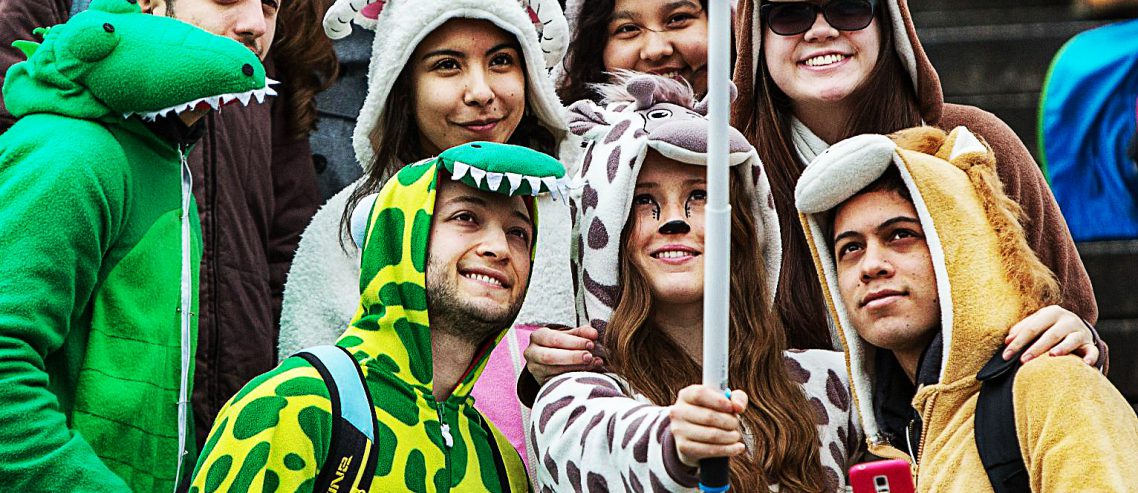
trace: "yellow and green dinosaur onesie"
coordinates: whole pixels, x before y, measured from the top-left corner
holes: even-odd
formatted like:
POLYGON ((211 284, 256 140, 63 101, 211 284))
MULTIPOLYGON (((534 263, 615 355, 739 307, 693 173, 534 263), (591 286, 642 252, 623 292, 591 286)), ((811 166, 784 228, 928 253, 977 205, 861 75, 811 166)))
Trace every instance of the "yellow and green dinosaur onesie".
MULTIPOLYGON (((477 142, 446 150, 442 155, 404 167, 384 185, 369 213, 362 254, 360 309, 336 345, 349 350, 360 366, 374 405, 376 420, 375 451, 378 458, 371 492, 528 491, 529 485, 523 463, 509 441, 474 408, 469 392, 485 365, 491 350, 509 327, 505 327, 476 352, 467 372, 448 399, 439 403, 432 393, 433 366, 425 272, 437 180, 442 176, 479 189, 510 195, 533 195, 548 191, 564 197, 564 169, 557 160, 535 151, 510 145, 477 142)), ((253 380, 222 409, 195 471, 191 492, 238 491, 311 491, 328 452, 332 421, 328 389, 315 368, 305 360, 295 357, 286 359, 279 367, 253 380)))

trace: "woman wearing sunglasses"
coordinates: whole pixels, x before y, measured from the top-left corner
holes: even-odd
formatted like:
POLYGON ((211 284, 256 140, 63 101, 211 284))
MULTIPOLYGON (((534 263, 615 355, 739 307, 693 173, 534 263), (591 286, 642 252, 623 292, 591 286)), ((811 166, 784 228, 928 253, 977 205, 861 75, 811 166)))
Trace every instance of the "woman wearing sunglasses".
POLYGON ((945 103, 937 74, 921 47, 905 0, 748 1, 739 4, 735 82, 741 94, 733 106, 732 123, 755 145, 769 173, 781 227, 784 250, 777 305, 793 348, 831 348, 831 342, 822 294, 794 207, 793 192, 798 178, 808 162, 838 140, 864 133, 885 133, 925 124, 948 130, 963 125, 984 138, 996 152, 999 173, 1008 194, 1023 207, 1028 240, 1039 257, 1055 273, 1061 285, 1063 306, 1046 307, 1020 324, 1007 336, 1012 346, 1007 355, 1027 346, 1035 336, 1053 328, 1025 353, 1026 360, 1044 353, 1050 343, 1053 353, 1075 352, 1090 362, 1106 360, 1105 347, 1083 323, 1096 321, 1097 309, 1091 285, 1059 209, 1035 160, 1011 129, 994 115, 973 107, 945 103))

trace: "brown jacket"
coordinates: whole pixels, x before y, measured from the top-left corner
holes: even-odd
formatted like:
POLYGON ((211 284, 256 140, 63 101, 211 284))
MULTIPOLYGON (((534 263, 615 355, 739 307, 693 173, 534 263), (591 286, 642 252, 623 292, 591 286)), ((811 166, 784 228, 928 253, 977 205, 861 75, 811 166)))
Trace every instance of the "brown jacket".
MULTIPOLYGON (((7 69, 12 65, 26 59, 21 51, 12 47, 12 43, 17 40, 42 41, 31 33, 35 28, 46 27, 65 22, 69 16, 72 1, 66 0, 0 0, 0 87, 3 83, 7 69)), ((0 134, 5 131, 14 124, 15 120, 8 112, 2 98, 0 98, 0 134)))
POLYGON ((277 363, 276 349, 283 287, 299 238, 321 201, 308 140, 290 140, 284 121, 284 107, 271 98, 265 104, 246 107, 226 107, 205 117, 207 133, 189 157, 202 228, 204 250, 200 281, 200 306, 196 372, 192 400, 198 444, 201 448, 220 408, 252 378, 273 368, 277 363))
MULTIPOLYGON (((1009 196, 1020 204, 1024 211, 1026 235, 1030 245, 1040 258, 1057 276, 1062 290, 1062 305, 1093 324, 1097 319, 1097 306, 1090 281, 1059 208, 1038 165, 1021 141, 1005 123, 990 113, 974 107, 945 103, 938 75, 922 48, 910 15, 906 0, 884 0, 878 3, 879 8, 888 8, 894 32, 904 32, 907 36, 894 36, 894 48, 914 82, 921 114, 926 123, 947 130, 963 125, 982 136, 994 149, 998 164, 998 173, 1009 196)), ((733 106, 733 123, 738 127, 745 113, 756 104, 754 79, 760 49, 761 33, 757 33, 758 0, 741 1, 736 17, 738 51, 734 80, 740 94, 733 106)), ((816 300, 822 310, 822 300, 816 300)))

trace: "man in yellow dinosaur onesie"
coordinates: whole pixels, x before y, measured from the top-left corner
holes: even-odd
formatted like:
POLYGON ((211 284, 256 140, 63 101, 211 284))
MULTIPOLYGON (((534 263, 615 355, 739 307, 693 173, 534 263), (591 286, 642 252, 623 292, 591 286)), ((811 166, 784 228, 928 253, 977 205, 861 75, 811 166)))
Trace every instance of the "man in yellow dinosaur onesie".
POLYGON ((485 366, 491 350, 511 326, 527 290, 537 235, 535 196, 548 191, 562 199, 566 191, 565 172, 559 161, 539 152, 512 145, 476 142, 452 148, 435 157, 404 167, 390 178, 373 201, 364 200, 352 216, 352 238, 362 247, 359 310, 334 347, 313 348, 305 354, 340 354, 341 359, 290 357, 273 370, 254 379, 222 408, 195 470, 190 493, 222 491, 356 492, 512 492, 530 489, 522 459, 503 435, 474 408, 470 390, 485 366), (321 376, 347 365, 353 378, 335 380, 334 393, 321 376), (370 395, 372 408, 354 406, 370 395), (362 435, 367 445, 349 447, 362 435), (340 428, 338 415, 352 425, 340 428))
MULTIPOLYGON (((796 189, 796 200, 834 322, 846 352, 855 404, 863 421, 870 452, 881 457, 909 459, 919 491, 972 492, 994 491, 976 440, 992 439, 989 433, 975 431, 983 421, 975 419, 982 381, 1017 364, 998 357, 1010 326, 1041 307, 1057 302, 1058 288, 1053 276, 1038 260, 1025 242, 1016 205, 1003 194, 991 148, 961 126, 948 135, 933 128, 910 129, 890 136, 864 135, 836 144, 807 167, 796 189)), ((1021 469, 1000 488, 1016 484, 1031 491, 1138 491, 1138 419, 1130 406, 1102 374, 1072 356, 1036 358, 1023 365, 1009 382, 1014 429, 1021 469)))

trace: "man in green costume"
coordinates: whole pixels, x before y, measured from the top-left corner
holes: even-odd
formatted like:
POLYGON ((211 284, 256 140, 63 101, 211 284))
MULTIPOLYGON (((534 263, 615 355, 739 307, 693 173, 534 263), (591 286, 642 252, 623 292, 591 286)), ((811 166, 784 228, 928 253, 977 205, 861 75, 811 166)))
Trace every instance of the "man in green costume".
MULTIPOLYGON (((510 327, 526 292, 538 230, 533 195, 546 191, 564 197, 564 169, 557 160, 533 150, 509 145, 477 142, 449 149, 437 157, 404 167, 387 182, 373 202, 365 201, 353 216, 367 221, 353 221, 353 236, 362 246, 359 311, 336 344, 351 354, 362 375, 374 408, 374 442, 370 449, 376 460, 369 490, 354 473, 331 483, 337 491, 491 492, 526 491, 530 487, 520 456, 498 430, 475 409, 469 395, 494 346, 510 327)), ((248 384, 222 410, 195 469, 191 492, 236 491, 312 491, 320 473, 351 465, 340 459, 329 459, 333 421, 329 389, 311 362, 294 356, 248 384)), ((342 413, 352 402, 341 389, 338 401, 342 413)))
POLYGON ((142 14, 136 0, 95 0, 87 11, 49 30, 41 30, 43 43, 21 42, 17 45, 29 58, 8 70, 3 89, 7 108, 20 120, 0 138, 0 270, 0 424, 0 491, 172 491, 194 449, 188 403, 196 337, 197 275, 201 252, 200 232, 185 157, 201 129, 195 124, 205 110, 272 94, 257 56, 241 44, 169 18, 142 14))

